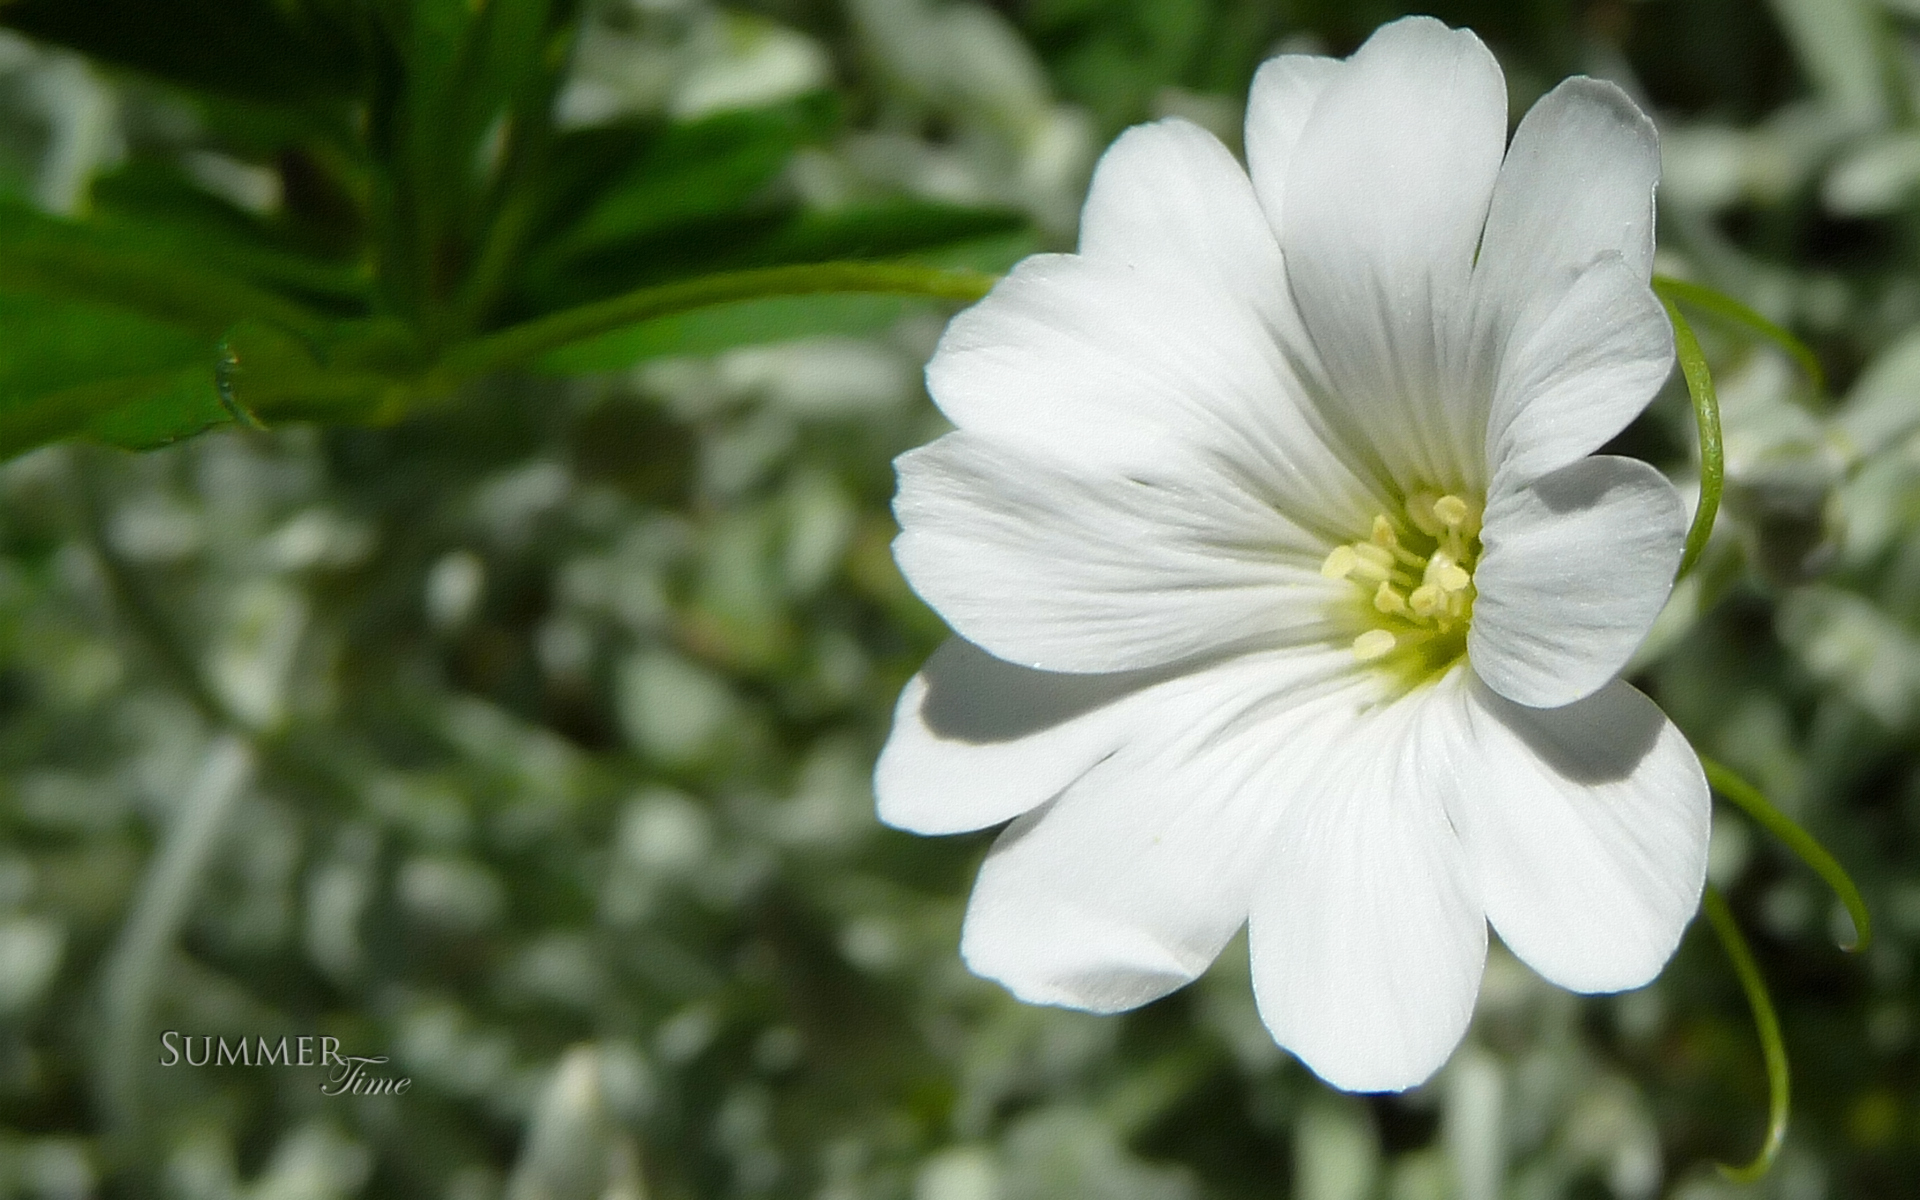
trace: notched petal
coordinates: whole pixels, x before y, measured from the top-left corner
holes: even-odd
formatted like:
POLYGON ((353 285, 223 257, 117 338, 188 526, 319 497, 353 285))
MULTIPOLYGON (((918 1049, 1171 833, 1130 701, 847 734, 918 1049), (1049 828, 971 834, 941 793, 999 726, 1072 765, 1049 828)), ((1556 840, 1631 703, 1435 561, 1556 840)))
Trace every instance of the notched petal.
POLYGON ((1487 388, 1468 349, 1472 266, 1505 147, 1507 96, 1499 65, 1477 37, 1428 18, 1411 18, 1383 27, 1326 83, 1294 147, 1287 175, 1281 237, 1290 288, 1332 392, 1322 407, 1324 418, 1349 440, 1373 448, 1377 465, 1401 486, 1483 487, 1487 388))
POLYGON ((1588 266, 1549 307, 1512 332, 1499 363, 1485 449, 1495 488, 1519 486, 1590 454, 1626 428, 1648 405, 1670 374, 1674 360, 1673 331, 1664 310, 1644 278, 1616 254, 1607 253, 1588 266))
POLYGON ((1552 983, 1579 992, 1611 992, 1644 985, 1660 972, 1697 908, 1705 876, 1710 815, 1709 791, 1700 763, 1685 739, 1652 702, 1629 685, 1615 681, 1584 700, 1554 710, 1517 706, 1477 681, 1463 698, 1465 719, 1458 727, 1448 813, 1468 855, 1491 923, 1514 953, 1552 983))
POLYGON ((1654 196, 1661 166, 1657 131, 1652 122, 1616 84, 1578 76, 1561 83, 1536 102, 1521 121, 1505 157, 1491 202, 1478 270, 1507 279, 1504 286, 1523 286, 1524 279, 1560 287, 1603 255, 1618 255, 1643 284, 1649 278, 1654 248, 1654 196))
POLYGON ((880 819, 888 825, 924 834, 956 833, 987 827, 1010 819, 1052 798, 1127 740, 1138 713, 1127 701, 1165 676, 1154 672, 1066 676, 1008 664, 956 637, 937 650, 905 688, 897 704, 892 730, 876 766, 875 787, 880 819))
POLYGON ((1485 549, 1473 581, 1478 591, 1468 642, 1468 658, 1479 677, 1507 699, 1530 707, 1555 708, 1591 695, 1623 668, 1666 601, 1684 544, 1685 510, 1677 491, 1657 470, 1637 460, 1600 455, 1574 463, 1524 487, 1496 491, 1489 499, 1482 538, 1485 549))
POLYGON ((1452 702, 1465 673, 1456 671, 1425 692, 1369 714, 1329 741, 1304 788, 1313 800, 1292 806, 1276 838, 1276 853, 1251 905, 1250 942, 1256 996, 1262 1017, 1277 1041, 1333 1086, 1352 1091, 1398 1091, 1420 1084, 1442 1065, 1466 1032, 1485 962, 1486 922, 1463 851, 1447 822, 1433 770, 1441 742, 1433 724, 1456 719, 1452 702))
POLYGON ((1082 217, 1079 248, 1083 258, 1188 282, 1229 298, 1270 325, 1297 325, 1285 288, 1277 285, 1284 277, 1278 241, 1266 222, 1247 175, 1230 151, 1212 134, 1188 121, 1171 118, 1126 130, 1101 159, 1093 177, 1082 217))
POLYGON ((1231 482, 1196 471, 1163 481, 1074 472, 993 442, 957 433, 901 457, 895 510, 902 528, 894 553, 909 583, 964 637, 1003 659, 1046 670, 1099 673, 1151 668, 1210 653, 1299 642, 1318 635, 1326 621, 1324 599, 1331 585, 1318 574, 1317 542, 1231 482))
POLYGON ((1287 175, 1302 132, 1326 86, 1346 67, 1342 61, 1326 57, 1305 55, 1280 55, 1266 61, 1257 71, 1249 95, 1244 135, 1249 173, 1260 204, 1277 236, 1283 227, 1287 175))
POLYGON ((1302 792, 1299 750, 1324 744, 1364 706, 1373 690, 1344 652, 1320 650, 1247 656, 1158 684, 1130 702, 1136 719, 1124 744, 1086 771, 1052 802, 1021 817, 1000 837, 982 867, 968 910, 961 948, 971 968, 1030 1001, 1107 1012, 1143 1004, 1198 976, 1245 920, 1251 891, 1272 862, 1275 830, 1302 792))

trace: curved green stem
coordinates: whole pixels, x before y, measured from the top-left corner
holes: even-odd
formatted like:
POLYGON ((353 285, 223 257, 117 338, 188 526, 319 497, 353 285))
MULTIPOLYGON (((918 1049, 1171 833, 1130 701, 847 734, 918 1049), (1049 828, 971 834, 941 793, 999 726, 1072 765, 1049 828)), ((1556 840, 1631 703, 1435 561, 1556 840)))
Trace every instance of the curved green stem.
POLYGON ((165 673, 212 726, 251 732, 203 672, 194 654, 114 545, 107 528, 107 517, 98 479, 98 461, 106 452, 83 446, 75 457, 75 495, 86 543, 96 559, 115 605, 135 636, 154 654, 165 673))
POLYGON ((1760 336, 1791 356, 1805 374, 1817 395, 1826 391, 1824 371, 1812 349, 1790 332, 1734 298, 1707 286, 1667 276, 1654 276, 1652 286, 1664 303, 1687 303, 1760 336))
POLYGON ((123 924, 109 950, 101 972, 101 1005, 107 1026, 95 1071, 113 1135, 130 1139, 140 1139, 148 1124, 141 1087, 153 1030, 153 1017, 168 957, 180 935, 223 835, 230 829, 234 811, 256 774, 257 756, 245 738, 231 731, 219 734, 211 743, 197 777, 182 798, 136 888, 123 924))
POLYGON ((774 267, 723 273, 651 287, 547 316, 453 347, 428 374, 427 386, 448 385, 470 377, 526 364, 542 354, 643 321, 702 307, 740 300, 833 292, 858 292, 917 295, 964 302, 980 300, 998 279, 980 271, 897 264, 838 262, 774 267))
POLYGON ((1711 787, 1738 807, 1780 841, 1825 880, 1848 911, 1855 930, 1855 940, 1850 944, 1843 943, 1842 948, 1854 953, 1870 945, 1872 935, 1870 915, 1862 896, 1846 871, 1812 835, 1770 803, 1760 790, 1726 766, 1701 754, 1700 759, 1711 787))
POLYGON ((1720 503, 1724 482, 1724 458, 1718 402, 1709 368, 1696 336, 1672 297, 1656 289, 1673 326, 1676 350, 1695 413, 1700 446, 1701 477, 1699 502, 1686 538, 1682 559, 1675 578, 1685 576, 1697 562, 1709 539, 1720 503))
POLYGON ((1768 1172, 1783 1142, 1789 1118, 1790 1080, 1787 1056, 1772 1001, 1749 946, 1722 894, 1709 882, 1702 895, 1702 908, 1734 967, 1753 1014, 1765 1064, 1769 1091, 1768 1121, 1765 1139, 1755 1158, 1743 1166, 1718 1165, 1723 1176, 1740 1183, 1754 1183, 1768 1172))

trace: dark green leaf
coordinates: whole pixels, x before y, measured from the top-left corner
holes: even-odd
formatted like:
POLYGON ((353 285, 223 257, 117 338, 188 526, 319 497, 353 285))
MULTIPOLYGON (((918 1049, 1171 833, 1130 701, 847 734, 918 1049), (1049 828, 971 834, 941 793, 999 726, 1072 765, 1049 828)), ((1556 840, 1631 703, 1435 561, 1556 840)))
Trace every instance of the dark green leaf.
POLYGON ((1118 3, 1094 3, 1089 0, 1036 0, 1023 16, 1039 43, 1047 49, 1060 85, 1070 97, 1092 109, 1103 126, 1115 130, 1148 114, 1151 98, 1160 89, 1183 81, 1189 65, 1204 48, 1213 6, 1203 0, 1122 0, 1118 3))
MULTIPOLYGON (((884 330, 912 310, 939 311, 952 305, 952 299, 930 300, 898 294, 848 292, 766 296, 650 318, 544 355, 535 363, 539 370, 559 374, 617 370, 657 356, 713 354, 740 346, 827 334, 856 335, 884 330)), ((1033 248, 1027 238, 1001 238, 957 245, 939 254, 922 256, 922 265, 997 275, 1033 248)))
POLYGON ((193 259, 159 253, 134 236, 44 216, 16 202, 0 201, 0 287, 15 293, 33 293, 75 301, 104 304, 215 338, 241 319, 261 319, 297 329, 313 327, 316 318, 304 308, 273 293, 206 267, 193 259))
POLYGON ((1015 235, 1026 228, 1025 218, 1014 212, 972 209, 905 199, 820 214, 793 210, 746 214, 683 225, 594 253, 542 263, 531 281, 529 312, 548 311, 614 295, 639 287, 713 272, 796 263, 919 256, 996 235, 1015 235))
POLYGON ((938 302, 886 295, 816 295, 774 297, 740 302, 651 320, 550 354, 536 364, 543 371, 561 375, 621 369, 647 359, 671 355, 709 355, 740 346, 831 333, 853 335, 886 329, 914 306, 932 310, 938 302))
POLYGON ((411 391, 404 347, 391 341, 392 328, 376 321, 343 326, 331 345, 323 346, 262 323, 247 322, 235 327, 221 340, 218 379, 223 404, 238 418, 252 425, 303 419, 332 423, 378 423, 399 417, 418 398, 411 391))
POLYGON ((213 346, 189 330, 103 307, 50 301, 42 297, 0 294, 0 325, 8 334, 0 343, 0 456, 10 456, 47 442, 83 434, 124 445, 142 447, 177 439, 227 419, 213 387, 213 346))
POLYGON ((174 373, 154 386, 132 391, 126 401, 99 411, 83 428, 85 437, 132 450, 154 449, 233 421, 231 413, 222 405, 211 383, 211 373, 203 363, 174 373))
POLYGON ((282 3, 254 0, 16 0, 0 5, 0 22, 38 39, 75 49, 103 62, 138 70, 187 87, 281 104, 299 104, 322 98, 343 99, 353 94, 364 72, 362 51, 345 4, 314 0, 282 3))
POLYGON ((831 93, 816 93, 775 107, 725 113, 694 122, 667 126, 637 149, 626 169, 551 253, 568 257, 717 214, 726 214, 744 208, 780 174, 795 149, 828 136, 838 123, 838 105, 831 93))
POLYGON ((456 386, 459 382, 496 371, 518 369, 552 354, 656 320, 737 303, 777 297, 871 294, 929 297, 967 304, 981 299, 997 281, 994 275, 969 267, 956 268, 922 263, 875 263, 837 262, 786 265, 706 275, 638 289, 618 296, 549 314, 451 347, 420 375, 420 386, 431 389, 456 386))
MULTIPOLYGON (((477 5, 464 0, 419 0, 390 8, 387 24, 401 63, 390 124, 391 202, 387 253, 398 298, 423 314, 435 311, 458 292, 473 292, 462 283, 482 255, 482 244, 495 237, 500 197, 493 194, 495 180, 526 168, 530 146, 544 143, 548 111, 564 65, 565 37, 557 37, 573 5, 552 0, 493 0, 477 5)), ((484 297, 462 296, 463 305, 484 304, 484 297)), ((482 270, 496 277, 502 264, 488 263, 482 270)), ((478 292, 490 292, 493 285, 483 280, 478 292)), ((508 230, 509 244, 519 236, 508 230)))
POLYGON ((238 208, 200 187, 171 162, 139 157, 93 184, 94 214, 100 225, 122 236, 124 243, 217 269, 270 289, 289 292, 339 312, 364 313, 371 302, 372 277, 367 264, 322 253, 311 237, 280 216, 264 218, 238 208))

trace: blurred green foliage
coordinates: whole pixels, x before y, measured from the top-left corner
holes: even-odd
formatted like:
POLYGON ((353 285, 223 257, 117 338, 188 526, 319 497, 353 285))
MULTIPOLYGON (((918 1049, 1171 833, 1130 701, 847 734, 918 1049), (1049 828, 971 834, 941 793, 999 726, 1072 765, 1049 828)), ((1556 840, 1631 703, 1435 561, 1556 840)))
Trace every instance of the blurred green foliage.
POLYGON ((1025 227, 1017 212, 933 204, 894 194, 814 206, 778 181, 797 151, 826 141, 842 124, 839 102, 806 42, 787 43, 807 74, 756 97, 765 80, 743 76, 716 96, 571 119, 565 107, 581 24, 573 4, 535 0, 185 4, 116 3, 82 8, 28 0, 6 7, 10 26, 103 67, 129 69, 153 89, 153 129, 96 112, 91 121, 123 137, 115 162, 82 166, 61 199, 81 220, 46 220, 20 198, 0 203, 0 292, 36 309, 10 350, 0 402, 0 454, 79 434, 135 448, 153 447, 222 423, 301 419, 389 422, 448 393, 467 377, 446 365, 489 332, 639 289, 729 269, 946 250, 1025 227), (71 330, 99 323, 112 355, 75 354, 71 330), (83 303, 75 313, 45 302, 83 303))
MULTIPOLYGON (((0 1196, 599 1198, 736 1196, 949 1199, 1883 1196, 1920 1192, 1920 773, 1920 7, 1909 0, 1545 0, 1440 4, 1500 54, 1518 110, 1568 72, 1616 79, 1658 115, 1665 147, 1660 269, 1738 295, 1819 350, 1832 394, 1815 394, 1787 358, 1703 317, 1725 411, 1728 492, 1718 532, 1634 667, 1682 728, 1813 830, 1858 877, 1883 928, 1860 960, 1834 948, 1843 918, 1813 875, 1734 814, 1716 824, 1713 867, 1772 984, 1798 1081, 1794 1127, 1776 1172, 1742 1194, 1707 1165, 1749 1154, 1766 1119, 1762 1066, 1738 982, 1700 929, 1656 985, 1613 999, 1560 994, 1496 949, 1468 1042, 1436 1081, 1403 1097, 1331 1094, 1274 1047, 1254 1012, 1241 945, 1198 984, 1125 1018, 1025 1007, 964 971, 955 950, 965 894, 987 838, 914 839, 876 825, 867 778, 899 687, 945 634, 890 563, 890 457, 940 431, 918 380, 948 306, 904 296, 774 297, 652 318, 472 379, 432 371, 500 330, 714 271, 844 259, 997 269, 1031 248, 1067 245, 1097 149, 1126 123, 1177 113, 1234 139, 1249 76, 1277 48, 1345 54, 1402 5, 1328 0, 780 0, 729 8, 698 0, 9 0, 0 45, 0 451, 17 456, 0 471, 0 1196), (323 1096, 315 1069, 161 1065, 161 1030, 220 1036, 324 1035, 413 1083, 403 1096, 323 1096)), ((1691 416, 1677 381, 1618 447, 1690 476, 1691 416)))

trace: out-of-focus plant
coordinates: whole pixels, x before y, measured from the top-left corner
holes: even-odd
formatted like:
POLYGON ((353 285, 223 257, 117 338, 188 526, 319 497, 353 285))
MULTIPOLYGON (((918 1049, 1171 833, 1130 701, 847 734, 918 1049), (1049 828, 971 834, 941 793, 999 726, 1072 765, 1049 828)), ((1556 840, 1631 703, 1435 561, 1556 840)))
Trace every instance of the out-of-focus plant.
MULTIPOLYGON (((775 103, 722 79, 686 82, 666 115, 596 112, 592 90, 567 96, 583 18, 575 0, 464 0, 97 4, 83 10, 50 0, 13 0, 0 22, 162 85, 177 120, 201 126, 198 146, 135 143, 69 218, 43 215, 17 199, 0 211, 0 301, 9 333, 0 368, 0 455, 78 434, 140 449, 223 424, 270 425, 286 420, 390 423, 495 370, 626 365, 657 319, 695 307, 821 292, 883 292, 968 300, 984 291, 985 277, 930 263, 965 256, 967 242, 1022 228, 1018 212, 891 197, 809 208, 778 186, 795 153, 832 135, 840 106, 805 59, 772 80, 775 103)), ((815 303, 735 308, 707 329, 708 346, 870 324, 872 307, 815 303)))
MULTIPOLYGON (((1277 47, 1341 54, 1408 6, 1386 0, 929 0, 513 3, 377 0, 7 0, 0 59, 0 321, 0 452, 75 438, 172 449, 136 456, 48 446, 0 470, 0 1195, 341 1196, 1273 1197, 1728 1197, 1710 1168, 1761 1141, 1767 1080, 1738 980, 1704 932, 1644 991, 1584 1003, 1554 993, 1496 948, 1466 1044, 1439 1080, 1400 1098, 1331 1095, 1276 1050, 1253 1012, 1243 943, 1189 992, 1115 1020, 1021 1007, 961 970, 952 951, 979 842, 919 846, 875 827, 865 775, 899 685, 943 634, 887 560, 889 458, 940 431, 914 381, 950 302, 889 295, 738 296, 825 277, 733 274, 852 262, 834 285, 924 286, 928 270, 999 269, 1037 244, 1065 245, 1094 148, 1128 123, 1177 112, 1232 137, 1249 72, 1277 47), (332 1033, 416 1080, 401 1100, 324 1100, 302 1073, 155 1067, 156 1029, 332 1033)), ((1920 256, 1911 0, 1655 0, 1564 5, 1448 0, 1438 14, 1477 29, 1504 63, 1517 108, 1576 71, 1620 82, 1662 126, 1661 272, 1740 297, 1818 352, 1827 391, 1745 329, 1683 299, 1723 399, 1725 489, 1721 519, 1630 672, 1711 757, 1752 781, 1847 865, 1879 917, 1874 946, 1849 960, 1845 909, 1731 806, 1717 817, 1711 878, 1748 937, 1795 1068, 1794 1124, 1759 1195, 1904 1195, 1920 1177, 1914 735, 1920 731, 1920 256)), ((1696 424, 1677 380, 1625 448, 1685 476, 1696 424)))

